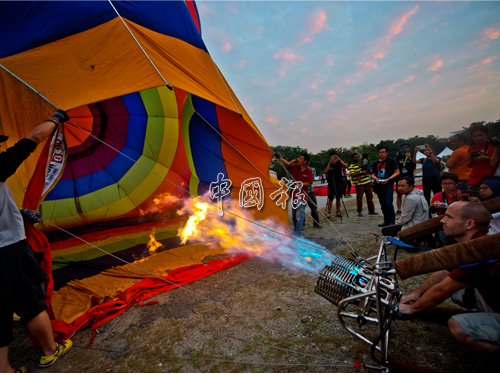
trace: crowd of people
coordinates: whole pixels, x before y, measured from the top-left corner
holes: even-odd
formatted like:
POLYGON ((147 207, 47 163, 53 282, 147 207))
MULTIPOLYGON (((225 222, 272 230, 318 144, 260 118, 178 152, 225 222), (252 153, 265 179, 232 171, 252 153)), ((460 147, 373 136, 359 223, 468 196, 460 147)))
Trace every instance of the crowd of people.
MULTIPOLYGON (((367 155, 352 154, 350 164, 333 151, 320 179, 328 182, 328 198, 326 219, 331 219, 333 203, 335 199, 335 216, 341 218, 341 200, 351 190, 346 191, 347 179, 355 188, 358 217, 363 217, 363 196, 367 199, 368 215, 378 215, 373 200, 374 192, 378 198, 383 217, 380 227, 384 236, 397 237, 400 231, 424 222, 434 215, 442 215, 441 221, 443 229, 432 235, 428 235, 422 239, 431 247, 440 247, 468 241, 485 236, 500 233, 500 212, 491 212, 480 203, 500 197, 500 142, 498 138, 489 139, 488 128, 482 124, 471 128, 473 144, 468 146, 464 134, 456 134, 451 138, 452 154, 441 158, 436 156, 434 148, 430 145, 416 146, 412 154, 409 142, 403 142, 397 155, 390 157, 386 147, 378 147, 378 160, 370 166, 367 155), (422 189, 415 187, 415 174, 418 164, 422 165, 422 189), (396 189, 397 209, 393 205, 395 185, 396 189), (419 150, 424 157, 417 157, 419 150)), ((449 331, 457 340, 475 350, 484 352, 493 351, 500 357, 500 260, 467 267, 441 271, 431 275, 419 288, 402 299, 399 309, 402 314, 412 315, 434 307, 449 297, 465 306, 461 299, 467 289, 468 299, 472 296, 476 302, 472 308, 480 313, 467 313, 454 316, 448 320, 449 331)), ((316 204, 314 225, 320 227, 316 204)), ((295 228, 303 226, 294 220, 295 228)))

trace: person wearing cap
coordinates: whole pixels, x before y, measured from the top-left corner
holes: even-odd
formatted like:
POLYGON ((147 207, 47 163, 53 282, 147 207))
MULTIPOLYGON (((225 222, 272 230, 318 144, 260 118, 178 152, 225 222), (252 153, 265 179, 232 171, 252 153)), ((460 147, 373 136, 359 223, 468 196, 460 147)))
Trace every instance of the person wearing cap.
MULTIPOLYGON (((409 177, 414 180, 415 163, 414 163, 409 142, 406 141, 401 143, 400 147, 400 151, 396 155, 396 160, 399 166, 400 174, 397 179, 396 185, 400 178, 405 177, 409 177)), ((397 190, 397 207, 396 216, 401 215, 402 200, 403 194, 400 193, 398 188, 397 190)))
MULTIPOLYGON (((72 344, 70 339, 59 342, 54 341, 50 318, 46 311, 47 307, 45 300, 47 274, 42 269, 35 258, 34 252, 26 240, 23 217, 16 205, 15 201, 6 181, 30 155, 36 149, 37 145, 46 139, 55 127, 69 119, 68 115, 63 110, 58 110, 51 118, 36 127, 25 137, 12 146, 0 153, 0 260, 0 288, 2 299, 0 307, 0 371, 4 373, 11 372, 27 372, 25 367, 13 369, 8 359, 9 345, 14 340, 13 333, 13 314, 16 313, 26 323, 26 327, 30 335, 42 346, 43 354, 39 362, 40 367, 48 367, 69 350, 72 344)), ((8 136, 0 135, 0 142, 7 142, 8 136)))

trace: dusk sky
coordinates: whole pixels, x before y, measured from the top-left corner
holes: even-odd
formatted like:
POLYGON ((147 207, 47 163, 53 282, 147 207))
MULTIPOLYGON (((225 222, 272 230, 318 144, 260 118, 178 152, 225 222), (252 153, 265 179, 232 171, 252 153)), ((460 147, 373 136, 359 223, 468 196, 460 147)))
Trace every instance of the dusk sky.
POLYGON ((377 143, 381 140, 432 134, 442 137, 475 121, 494 121, 500 118, 500 2, 406 2, 222 1, 198 1, 203 37, 209 51, 238 97, 271 146, 278 145, 301 146, 314 153, 333 147, 351 147, 365 142, 377 143))

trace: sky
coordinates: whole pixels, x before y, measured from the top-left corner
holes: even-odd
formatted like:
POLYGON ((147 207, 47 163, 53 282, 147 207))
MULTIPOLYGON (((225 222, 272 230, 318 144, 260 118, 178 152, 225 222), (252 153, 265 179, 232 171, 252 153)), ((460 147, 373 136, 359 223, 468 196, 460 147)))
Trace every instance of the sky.
POLYGON ((445 136, 475 121, 494 121, 500 119, 500 2, 409 2, 251 1, 197 1, 201 22, 202 36, 211 55, 241 102, 270 145, 300 146, 314 153, 331 148, 356 146, 366 142, 375 144, 382 140, 431 135, 445 136))

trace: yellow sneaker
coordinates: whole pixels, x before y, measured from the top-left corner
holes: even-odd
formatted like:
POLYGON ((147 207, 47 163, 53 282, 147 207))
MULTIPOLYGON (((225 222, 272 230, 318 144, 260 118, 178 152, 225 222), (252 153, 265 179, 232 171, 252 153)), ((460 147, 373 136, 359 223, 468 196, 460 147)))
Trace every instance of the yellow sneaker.
POLYGON ((25 366, 21 366, 23 367, 15 368, 14 372, 17 373, 27 373, 27 368, 25 366))
POLYGON ((20 321, 21 318, 15 313, 13 315, 13 321, 20 321))
POLYGON ((56 360, 67 352, 72 346, 72 341, 68 339, 69 340, 64 340, 60 342, 56 342, 56 351, 53 355, 49 356, 42 356, 39 365, 41 367, 48 367, 52 365, 56 360))

